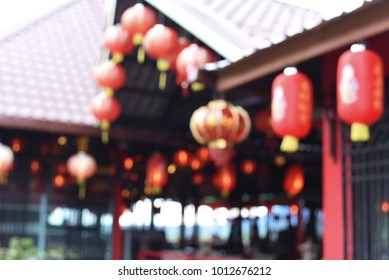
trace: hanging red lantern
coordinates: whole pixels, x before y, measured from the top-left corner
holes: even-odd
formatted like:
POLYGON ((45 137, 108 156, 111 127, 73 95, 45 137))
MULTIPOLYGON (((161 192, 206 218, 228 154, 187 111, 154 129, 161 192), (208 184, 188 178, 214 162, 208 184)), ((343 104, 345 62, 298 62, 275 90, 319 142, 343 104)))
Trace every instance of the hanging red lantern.
POLYGON ((7 182, 8 176, 8 172, 12 169, 14 162, 14 154, 12 150, 7 146, 0 143, 0 184, 6 184, 7 182))
POLYGON ((255 162, 256 161, 254 161, 250 159, 245 159, 241 164, 241 171, 244 173, 249 175, 254 173, 256 170, 257 166, 255 162))
POLYGON ((118 25, 114 25, 107 28, 104 33, 103 40, 103 46, 112 54, 114 62, 119 63, 123 61, 123 56, 129 54, 133 50, 134 46, 131 33, 127 29, 123 28, 119 23, 118 25))
POLYGON ((192 182, 196 185, 200 185, 204 183, 205 179, 204 180, 204 175, 201 173, 195 173, 192 178, 192 182))
POLYGON ((292 197, 298 194, 303 190, 305 181, 303 168, 299 165, 291 165, 287 170, 285 174, 284 182, 283 186, 284 190, 287 195, 292 197))
POLYGON ((138 62, 143 64, 144 58, 144 51, 142 46, 143 38, 147 31, 157 24, 158 20, 157 15, 153 10, 147 7, 140 3, 139 3, 129 8, 122 14, 121 19, 121 23, 125 29, 127 29, 133 36, 133 45, 138 46, 138 62))
POLYGON ((202 162, 201 161, 197 156, 193 155, 190 157, 189 164, 190 168, 195 171, 196 171, 200 170, 203 166, 202 162))
POLYGON ((67 169, 70 175, 76 178, 79 186, 79 198, 84 199, 86 195, 86 180, 93 176, 96 172, 97 166, 95 159, 90 155, 83 151, 79 151, 77 154, 73 155, 68 159, 67 164, 67 169))
POLYGON ((100 125, 102 130, 102 142, 106 144, 109 140, 108 132, 110 127, 110 123, 116 121, 120 115, 121 111, 121 106, 117 99, 111 96, 108 96, 103 92, 93 97, 91 104, 91 110, 95 117, 100 121, 100 125))
POLYGON ((207 163, 210 159, 210 155, 209 150, 207 147, 199 147, 196 151, 195 153, 198 159, 199 158, 202 162, 203 164, 207 163))
POLYGON ((95 80, 98 85, 109 93, 118 89, 122 87, 125 83, 126 73, 123 67, 111 61, 106 61, 96 67, 94 73, 95 80))
POLYGON ((189 152, 185 150, 179 150, 174 154, 173 159, 175 164, 180 167, 184 167, 188 166, 189 162, 190 156, 189 152))
POLYGON ((176 71, 176 64, 177 58, 181 51, 190 45, 191 43, 189 40, 183 37, 179 37, 177 41, 177 45, 176 47, 170 55, 166 57, 169 63, 169 70, 174 71, 176 71))
POLYGON ((214 180, 215 185, 221 190, 221 195, 224 197, 228 197, 231 191, 235 188, 236 180, 236 173, 235 166, 231 163, 221 166, 215 175, 214 180))
POLYGON ((146 193, 151 194, 157 194, 161 193, 163 187, 167 184, 168 178, 167 168, 168 164, 167 160, 164 156, 159 153, 155 153, 151 155, 147 162, 146 171, 146 193))
POLYGON ((190 127, 193 137, 201 144, 207 144, 209 148, 216 149, 224 149, 232 146, 245 140, 250 130, 251 122, 248 113, 241 107, 232 105, 232 104, 224 100, 214 100, 209 102, 207 106, 202 106, 193 113, 190 120, 190 127))
MULTIPOLYGON (((191 44, 191 45, 183 49, 179 54, 176 60, 176 71, 183 88, 187 87, 191 82, 193 73, 203 67, 207 63, 216 62, 216 57, 212 52, 206 48, 195 44, 191 44)), ((202 90, 205 86, 201 83, 195 82, 197 83, 192 83, 192 90, 197 91, 202 90)))
POLYGON ((174 54, 175 51, 178 47, 178 33, 174 29, 165 26, 161 24, 157 24, 148 31, 144 37, 143 46, 147 55, 152 58, 157 60, 157 69, 161 72, 159 82, 159 88, 163 90, 166 86, 167 72, 170 68, 169 57, 174 54))
POLYGON ((271 107, 272 115, 272 127, 274 132, 283 139, 281 146, 281 151, 292 153, 298 150, 298 140, 307 136, 311 129, 313 105, 312 86, 311 82, 307 76, 299 72, 294 68, 286 68, 284 73, 278 75, 273 82, 272 89, 272 103, 271 107))
POLYGON ((268 107, 266 109, 259 111, 254 114, 253 121, 253 125, 255 129, 261 133, 262 133, 269 137, 274 135, 272 128, 272 120, 271 111, 268 107))
POLYGON ((337 72, 337 112, 342 120, 351 126, 351 133, 350 137, 352 141, 369 141, 369 130, 368 126, 376 122, 382 117, 384 109, 384 77, 383 64, 382 60, 377 53, 367 49, 362 45, 353 45, 350 50, 343 53, 339 58, 337 72))

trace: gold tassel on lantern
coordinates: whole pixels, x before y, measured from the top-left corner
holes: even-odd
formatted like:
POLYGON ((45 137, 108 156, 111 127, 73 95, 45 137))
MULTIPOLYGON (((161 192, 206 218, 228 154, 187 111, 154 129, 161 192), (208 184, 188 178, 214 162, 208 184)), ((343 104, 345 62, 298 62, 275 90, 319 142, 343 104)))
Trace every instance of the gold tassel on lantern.
POLYGON ((133 42, 135 46, 138 46, 137 59, 138 63, 141 64, 144 62, 145 58, 145 53, 144 49, 142 45, 143 39, 143 35, 139 33, 136 33, 133 38, 133 42))
POLYGON ((353 142, 363 142, 368 141, 370 137, 369 132, 369 127, 366 125, 362 123, 353 123, 351 126, 351 132, 350 137, 353 142))
POLYGON ((112 62, 116 64, 118 64, 122 62, 123 62, 124 58, 123 54, 119 53, 114 53, 112 57, 112 62))
POLYGON ((107 144, 109 141, 109 135, 110 123, 107 121, 102 121, 101 124, 101 128, 102 132, 101 135, 101 139, 103 144, 107 144))
POLYGON ((159 88, 162 90, 166 88, 167 76, 167 72, 169 69, 169 61, 164 59, 158 59, 157 62, 157 68, 160 72, 159 83, 159 88))
POLYGON ((288 135, 283 138, 280 148, 281 151, 288 153, 292 153, 298 151, 299 147, 299 142, 298 138, 291 136, 288 135))
POLYGON ((80 200, 84 200, 86 196, 86 183, 84 179, 77 179, 77 183, 79 187, 79 189, 78 196, 80 200))

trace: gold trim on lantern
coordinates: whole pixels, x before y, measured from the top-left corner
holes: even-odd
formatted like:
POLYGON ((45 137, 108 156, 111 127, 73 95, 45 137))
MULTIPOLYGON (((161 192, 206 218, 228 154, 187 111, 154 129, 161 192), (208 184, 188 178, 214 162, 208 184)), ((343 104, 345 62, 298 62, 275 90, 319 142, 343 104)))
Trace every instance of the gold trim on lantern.
POLYGON ((112 57, 112 61, 114 64, 118 64, 122 62, 123 62, 124 58, 124 55, 121 53, 114 53, 112 57))
POLYGON ((208 145, 210 147, 208 148, 217 149, 221 149, 219 150, 227 148, 229 146, 227 141, 224 139, 218 139, 210 141, 208 145))
POLYGON ((353 142, 365 142, 369 140, 370 138, 369 127, 366 125, 362 123, 356 123, 358 122, 351 124, 351 130, 350 137, 353 142))
POLYGON ((202 144, 206 144, 207 140, 203 137, 201 135, 197 129, 199 115, 201 114, 205 114, 207 109, 205 106, 201 106, 201 107, 194 111, 190 120, 190 129, 192 133, 193 136, 198 143, 202 144))
POLYGON ((251 120, 246 110, 239 106, 235 106, 235 108, 239 113, 242 117, 244 121, 244 123, 242 135, 239 139, 236 139, 236 143, 239 143, 245 140, 250 132, 251 128, 251 120))

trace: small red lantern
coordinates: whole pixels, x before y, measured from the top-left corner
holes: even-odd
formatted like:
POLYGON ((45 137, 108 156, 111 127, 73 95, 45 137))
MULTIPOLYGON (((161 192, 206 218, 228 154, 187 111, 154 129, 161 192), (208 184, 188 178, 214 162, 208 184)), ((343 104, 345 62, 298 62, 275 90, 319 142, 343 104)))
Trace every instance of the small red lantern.
POLYGON ((239 143, 245 139, 250 131, 251 123, 248 113, 241 107, 232 105, 232 104, 224 100, 214 100, 209 102, 207 106, 203 106, 193 112, 190 122, 190 127, 193 137, 201 144, 208 144, 208 147, 214 149, 223 149, 231 147, 235 144, 239 143))
POLYGON ((144 58, 144 51, 142 46, 143 38, 147 31, 151 28, 157 23, 158 19, 156 13, 151 9, 147 7, 140 3, 139 3, 129 8, 122 14, 121 19, 121 23, 125 29, 127 29, 133 36, 133 42, 135 46, 139 46, 138 51, 138 62, 143 64, 144 58))
POLYGON ((190 155, 188 151, 184 150, 179 150, 174 154, 173 159, 174 161, 177 166, 182 167, 188 166, 189 160, 190 159, 190 155))
POLYGON ((204 180, 204 175, 200 173, 195 173, 192 178, 193 183, 196 185, 200 185, 204 183, 205 179, 204 180))
POLYGON ((189 164, 191 169, 195 171, 201 170, 200 169, 204 166, 203 165, 200 159, 196 156, 192 155, 190 158, 190 160, 189 164))
POLYGON ((264 134, 269 137, 273 135, 274 134, 272 128, 272 121, 271 110, 267 108, 266 109, 259 111, 254 114, 253 121, 253 125, 257 131, 264 134))
POLYGON ((147 160, 146 173, 146 193, 151 194, 159 194, 164 186, 167 184, 168 178, 167 168, 168 164, 167 160, 164 156, 159 153, 155 153, 147 160))
POLYGON ((12 168, 14 163, 14 154, 12 150, 7 146, 0 143, 0 184, 5 184, 7 183, 8 173, 12 168))
POLYGON ((255 161, 249 159, 245 159, 241 164, 241 168, 242 172, 249 175, 254 173, 255 172, 257 167, 255 161))
POLYGON ((123 56, 128 54, 132 51, 134 47, 131 33, 124 28, 119 24, 117 25, 111 26, 106 29, 104 33, 103 40, 103 45, 113 56, 114 62, 119 63, 123 61, 123 56))
POLYGON ((341 55, 338 62, 337 75, 337 110, 339 115, 342 120, 351 126, 351 133, 350 137, 352 141, 369 141, 369 130, 368 126, 378 121, 383 114, 384 108, 384 75, 382 59, 375 52, 368 50, 362 45, 353 45, 350 49, 341 55))
POLYGON ((165 26, 161 24, 157 24, 148 31, 144 37, 143 46, 147 55, 152 58, 157 60, 157 68, 161 73, 159 83, 159 88, 163 90, 166 86, 166 80, 167 76, 166 72, 170 69, 169 58, 175 51, 178 47, 178 36, 177 32, 173 29, 165 26))
POLYGON ((207 147, 199 147, 196 151, 196 153, 195 153, 198 159, 199 158, 202 162, 203 164, 207 163, 210 159, 210 155, 209 150, 207 147))
POLYGON ((106 144, 109 140, 108 133, 110 127, 110 123, 116 121, 120 115, 121 111, 121 106, 117 99, 111 96, 108 96, 103 92, 93 97, 91 104, 91 108, 92 112, 96 118, 100 121, 102 132, 102 142, 106 144))
POLYGON ((123 67, 111 61, 107 61, 95 67, 94 76, 96 81, 98 85, 109 93, 118 89, 122 87, 125 83, 126 73, 123 67))
POLYGON ((303 190, 305 181, 303 168, 299 165, 291 165, 287 170, 285 175, 284 184, 284 191, 285 191, 287 195, 292 197, 298 194, 303 190))
POLYGON ((229 163, 222 166, 219 169, 215 175, 214 180, 215 185, 221 190, 221 195, 224 197, 228 197, 231 191, 235 188, 236 180, 236 174, 235 167, 233 164, 229 163))
POLYGON ((283 139, 281 146, 281 151, 292 153, 298 150, 298 140, 307 136, 311 129, 313 105, 312 84, 307 76, 299 72, 294 68, 285 68, 284 73, 278 75, 273 82, 272 89, 272 105, 271 109, 272 113, 272 127, 274 132, 283 139))
POLYGON ((84 200, 86 193, 86 185, 85 181, 91 177, 95 174, 97 169, 97 165, 95 159, 90 155, 83 151, 79 151, 77 154, 73 155, 68 159, 67 164, 67 169, 70 175, 76 178, 79 185, 79 198, 84 200))
MULTIPOLYGON (((208 49, 203 47, 196 44, 191 44, 191 45, 183 49, 179 54, 176 60, 176 66, 177 76, 178 76, 183 88, 187 87, 187 85, 191 82, 191 78, 194 72, 200 69, 204 64, 213 62, 217 61, 215 55, 208 49)), ((202 90, 205 86, 202 84, 197 82, 192 84, 192 90, 197 91, 202 90)))

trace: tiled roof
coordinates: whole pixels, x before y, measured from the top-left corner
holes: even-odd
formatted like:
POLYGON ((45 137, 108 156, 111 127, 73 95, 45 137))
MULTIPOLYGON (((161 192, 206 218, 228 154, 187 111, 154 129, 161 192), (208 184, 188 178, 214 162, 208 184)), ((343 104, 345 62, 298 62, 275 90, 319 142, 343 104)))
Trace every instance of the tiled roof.
POLYGON ((18 30, 0 39, 0 82, 1 86, 0 119, 4 118, 10 121, 25 120, 32 121, 36 120, 74 125, 95 126, 96 122, 89 109, 90 98, 96 94, 97 88, 93 80, 92 71, 93 67, 99 63, 102 55, 101 40, 106 21, 104 10, 105 0, 74 0, 64 5, 18 30))
POLYGON ((371 2, 375 0, 359 0, 356 6, 344 5, 332 6, 334 12, 330 15, 325 10, 311 10, 298 6, 289 4, 287 0, 248 0, 242 1, 230 0, 145 0, 150 4, 163 12, 196 36, 206 44, 231 62, 239 60, 255 51, 270 47, 304 31, 311 29, 332 18, 352 11, 358 8, 366 2, 371 2), (207 26, 212 26, 213 30, 206 30, 207 26), (204 30, 200 30, 204 24, 204 30), (189 9, 191 13, 186 13, 189 9))

